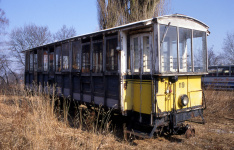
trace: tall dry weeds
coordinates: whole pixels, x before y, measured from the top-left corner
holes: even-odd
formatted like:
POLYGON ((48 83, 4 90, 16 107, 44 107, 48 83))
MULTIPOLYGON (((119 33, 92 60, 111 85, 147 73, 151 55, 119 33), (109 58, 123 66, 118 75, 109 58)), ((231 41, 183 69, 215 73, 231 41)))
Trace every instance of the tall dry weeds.
MULTIPOLYGON (((64 109, 60 111, 58 106, 54 111, 54 106, 58 99, 54 94, 52 98, 48 95, 46 90, 43 94, 39 92, 33 92, 29 90, 21 90, 25 88, 21 84, 21 87, 15 87, 10 89, 9 93, 9 89, 2 90, 0 98, 0 149, 94 149, 106 147, 110 148, 114 145, 110 144, 105 144, 110 140, 115 141, 114 136, 110 134, 100 135, 90 132, 84 131, 79 128, 70 128, 67 117, 69 115, 68 113, 69 105, 67 100, 63 101, 64 109), (6 90, 8 90, 7 94, 6 90)), ((40 91, 40 88, 38 87, 35 91, 40 91)), ((96 125, 95 131, 98 130, 96 125)), ((77 121, 81 120, 78 117, 77 121)), ((55 93, 54 91, 50 93, 55 93)))
POLYGON ((234 115, 233 117, 234 111, 234 91, 228 90, 206 90, 205 93, 206 102, 207 110, 205 111, 205 115, 207 119, 213 119, 217 120, 218 118, 220 119, 225 118, 229 118, 234 120, 234 115))
MULTIPOLYGON (((59 107, 55 107, 58 103, 59 98, 55 96, 55 91, 51 91, 52 97, 48 95, 48 91, 44 91, 44 93, 36 92, 32 92, 29 90, 22 90, 25 88, 21 85, 10 87, 0 89, 0 149, 33 149, 37 150, 42 149, 233 149, 234 133, 233 111, 234 93, 231 91, 213 91, 209 90, 205 91, 207 108, 204 112, 204 117, 207 122, 206 125, 189 122, 196 128, 196 137, 189 139, 185 139, 183 135, 174 135, 171 137, 159 137, 155 139, 133 140, 129 143, 117 138, 108 132, 110 120, 110 114, 111 110, 108 112, 104 111, 101 107, 98 109, 94 108, 93 111, 89 111, 85 114, 86 109, 82 109, 76 102, 75 104, 76 111, 73 118, 73 128, 69 124, 70 120, 68 110, 71 106, 67 106, 65 111, 59 107), (91 120, 91 115, 94 111, 97 116, 93 118, 94 122, 91 121, 91 130, 87 131, 83 131, 84 127, 81 126, 81 121, 83 126, 88 126, 88 120, 91 120)), ((39 91, 41 90, 38 86, 35 90, 39 91)))

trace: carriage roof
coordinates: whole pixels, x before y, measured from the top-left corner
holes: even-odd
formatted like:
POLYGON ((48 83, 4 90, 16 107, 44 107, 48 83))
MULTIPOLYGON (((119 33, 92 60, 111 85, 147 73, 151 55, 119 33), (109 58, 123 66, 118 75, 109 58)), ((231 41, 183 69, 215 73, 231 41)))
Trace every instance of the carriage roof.
POLYGON ((36 47, 23 51, 23 52, 32 50, 44 47, 44 46, 48 46, 61 43, 72 40, 82 38, 98 35, 106 33, 113 33, 115 32, 123 29, 126 30, 138 27, 141 27, 150 25, 153 23, 167 24, 172 22, 171 26, 175 25, 173 26, 185 27, 184 24, 191 24, 189 25, 191 28, 195 28, 204 31, 206 31, 208 35, 210 33, 208 30, 209 27, 204 23, 196 19, 185 15, 179 14, 174 14, 170 15, 166 15, 153 18, 139 21, 122 25, 115 27, 102 30, 85 34, 80 35, 76 36, 60 41, 56 41, 49 43, 36 47))

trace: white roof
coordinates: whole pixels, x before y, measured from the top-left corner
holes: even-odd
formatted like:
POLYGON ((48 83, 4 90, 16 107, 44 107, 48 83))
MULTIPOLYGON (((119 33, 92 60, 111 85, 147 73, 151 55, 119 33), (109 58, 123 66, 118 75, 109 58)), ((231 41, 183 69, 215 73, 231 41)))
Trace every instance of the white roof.
MULTIPOLYGON (((117 30, 124 28, 130 27, 131 26, 140 24, 144 25, 148 25, 152 23, 153 22, 158 22, 156 21, 164 18, 166 19, 167 18, 183 18, 191 20, 196 22, 200 24, 206 28, 208 29, 209 27, 207 25, 200 21, 191 17, 185 15, 179 14, 173 14, 171 15, 159 16, 159 17, 143 20, 139 21, 126 24, 115 27, 102 30, 94 32, 89 33, 76 36, 60 41, 57 41, 45 44, 31 49, 31 50, 37 48, 42 47, 44 46, 53 44, 62 42, 68 40, 76 39, 77 38, 81 38, 86 36, 90 36, 91 35, 100 33, 105 32, 117 30)), ((27 51, 29 50, 24 50, 27 51)))

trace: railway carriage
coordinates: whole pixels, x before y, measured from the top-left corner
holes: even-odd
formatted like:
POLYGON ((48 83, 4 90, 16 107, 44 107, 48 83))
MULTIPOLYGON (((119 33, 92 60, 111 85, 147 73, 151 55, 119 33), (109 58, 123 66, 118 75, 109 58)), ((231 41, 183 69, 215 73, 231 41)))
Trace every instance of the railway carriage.
POLYGON ((202 78, 202 83, 204 87, 208 89, 223 90, 234 90, 234 65, 225 65, 227 66, 222 65, 220 66, 209 66, 208 69, 208 75, 204 75, 202 78))
POLYGON ((74 37, 64 40, 33 48, 29 50, 25 50, 25 85, 30 88, 33 82, 49 91, 47 85, 52 85, 56 83, 56 91, 58 95, 68 96, 77 101, 88 103, 101 104, 106 107, 113 108, 119 111, 128 120, 129 128, 133 124, 147 125, 153 127, 150 136, 159 128, 164 127, 169 128, 171 132, 175 132, 181 123, 193 117, 202 116, 205 105, 203 98, 201 83, 201 79, 202 75, 207 74, 207 35, 209 35, 208 26, 198 20, 184 15, 174 14, 140 21, 108 29, 92 33, 74 37))

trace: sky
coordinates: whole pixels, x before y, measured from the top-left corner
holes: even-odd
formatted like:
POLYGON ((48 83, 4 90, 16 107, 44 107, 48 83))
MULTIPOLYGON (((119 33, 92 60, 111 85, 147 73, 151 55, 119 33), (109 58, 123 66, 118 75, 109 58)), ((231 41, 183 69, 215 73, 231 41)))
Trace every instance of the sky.
MULTIPOLYGON (((13 29, 18 27, 22 27, 28 24, 34 24, 44 26, 48 26, 51 32, 54 33, 58 31, 64 24, 68 27, 73 27, 77 30, 77 35, 98 31, 96 0, 0 0, 0 8, 4 10, 9 21, 9 25, 7 29, 8 33, 13 29)), ((213 45, 213 49, 217 54, 222 52, 223 42, 228 32, 230 33, 234 33, 234 1, 232 0, 170 0, 169 10, 168 14, 172 14, 177 13, 186 15, 197 19, 208 25, 211 33, 208 37, 208 48, 211 48, 213 45)))

